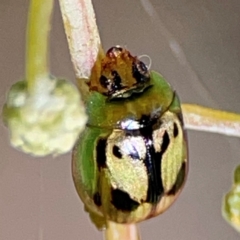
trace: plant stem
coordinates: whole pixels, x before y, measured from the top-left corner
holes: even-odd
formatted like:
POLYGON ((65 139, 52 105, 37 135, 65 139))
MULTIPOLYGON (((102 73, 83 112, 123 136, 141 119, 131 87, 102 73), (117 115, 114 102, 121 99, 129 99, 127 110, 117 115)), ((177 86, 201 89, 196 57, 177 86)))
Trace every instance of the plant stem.
POLYGON ((191 129, 194 130, 212 132, 222 134, 230 136, 240 137, 240 114, 212 109, 192 104, 181 104, 182 107, 185 125, 187 129, 191 129))
POLYGON ((105 232, 105 239, 108 240, 140 240, 140 236, 138 232, 138 229, 136 224, 119 224, 112 222, 108 222, 107 230, 105 232))
POLYGON ((79 79, 89 79, 92 74, 98 72, 100 69, 100 61, 104 54, 102 48, 94 11, 91 0, 59 0, 60 4, 65 31, 67 38, 72 61, 73 63, 76 76, 79 79))
POLYGON ((49 37, 51 15, 54 1, 52 0, 31 0, 28 19, 27 41, 26 50, 27 48, 26 57, 26 80, 27 78, 29 92, 33 92, 35 88, 35 85, 39 78, 46 77, 48 74, 48 35, 49 37))

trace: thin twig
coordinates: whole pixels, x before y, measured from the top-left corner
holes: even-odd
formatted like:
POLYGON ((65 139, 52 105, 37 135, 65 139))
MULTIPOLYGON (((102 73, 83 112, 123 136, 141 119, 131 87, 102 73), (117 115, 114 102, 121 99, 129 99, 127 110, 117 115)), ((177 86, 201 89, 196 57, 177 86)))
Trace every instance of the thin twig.
POLYGON ((48 67, 48 39, 51 23, 51 16, 54 0, 40 0, 42 1, 35 0, 31 0, 28 21, 27 42, 26 47, 27 45, 26 58, 26 79, 28 83, 28 88, 31 93, 35 88, 36 80, 47 77, 49 72, 48 67))
POLYGON ((127 224, 129 225, 123 224, 119 224, 112 222, 108 222, 108 226, 106 231, 105 232, 105 236, 106 240, 140 240, 140 237, 137 226, 136 224, 127 224))
POLYGON ((230 136, 240 137, 240 114, 217 110, 196 105, 192 104, 182 104, 182 107, 185 125, 187 129, 202 131, 211 132, 222 134, 230 136))

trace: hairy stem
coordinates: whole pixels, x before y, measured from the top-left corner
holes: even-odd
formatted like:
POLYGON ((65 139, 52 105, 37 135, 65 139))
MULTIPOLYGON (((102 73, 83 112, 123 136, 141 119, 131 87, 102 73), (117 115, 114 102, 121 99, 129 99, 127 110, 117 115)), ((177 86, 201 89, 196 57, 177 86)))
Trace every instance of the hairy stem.
POLYGON ((27 42, 26 63, 26 80, 27 78, 29 92, 33 92, 35 88, 35 84, 40 78, 48 76, 48 35, 49 37, 51 15, 54 1, 52 0, 31 0, 30 5, 28 20, 27 42))

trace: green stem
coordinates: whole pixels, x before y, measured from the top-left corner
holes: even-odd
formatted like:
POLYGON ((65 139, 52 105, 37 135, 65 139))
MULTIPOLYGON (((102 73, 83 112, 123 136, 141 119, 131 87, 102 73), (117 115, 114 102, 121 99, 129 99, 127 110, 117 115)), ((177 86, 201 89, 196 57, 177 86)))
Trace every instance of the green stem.
POLYGON ((26 64, 26 80, 27 78, 29 92, 34 92, 35 85, 39 78, 44 77, 48 75, 48 39, 50 28, 50 23, 54 0, 31 0, 28 19, 27 41, 26 64))

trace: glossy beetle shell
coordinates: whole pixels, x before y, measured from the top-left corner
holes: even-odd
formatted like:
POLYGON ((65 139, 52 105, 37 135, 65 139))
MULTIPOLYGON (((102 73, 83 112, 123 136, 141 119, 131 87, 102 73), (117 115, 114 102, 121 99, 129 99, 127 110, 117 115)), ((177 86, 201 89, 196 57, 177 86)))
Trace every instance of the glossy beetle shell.
POLYGON ((184 129, 180 103, 177 95, 161 75, 152 71, 149 75, 148 88, 125 98, 112 100, 108 95, 97 92, 92 92, 86 102, 89 120, 85 130, 80 136, 73 152, 73 175, 76 188, 79 195, 90 213, 118 223, 129 223, 138 222, 157 215, 165 211, 174 201, 182 189, 187 173, 188 162, 186 136, 184 129))

